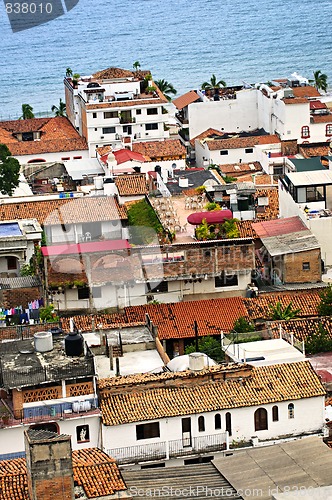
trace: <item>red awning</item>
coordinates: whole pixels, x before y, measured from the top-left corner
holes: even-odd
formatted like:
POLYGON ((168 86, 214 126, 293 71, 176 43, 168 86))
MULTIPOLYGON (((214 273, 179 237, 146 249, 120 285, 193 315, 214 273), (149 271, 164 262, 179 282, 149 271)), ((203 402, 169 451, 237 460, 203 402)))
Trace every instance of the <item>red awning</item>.
POLYGON ((234 218, 231 210, 226 209, 226 210, 199 212, 191 214, 186 218, 188 222, 193 225, 198 225, 202 223, 203 219, 207 219, 206 220, 208 224, 215 224, 222 223, 226 220, 234 218))

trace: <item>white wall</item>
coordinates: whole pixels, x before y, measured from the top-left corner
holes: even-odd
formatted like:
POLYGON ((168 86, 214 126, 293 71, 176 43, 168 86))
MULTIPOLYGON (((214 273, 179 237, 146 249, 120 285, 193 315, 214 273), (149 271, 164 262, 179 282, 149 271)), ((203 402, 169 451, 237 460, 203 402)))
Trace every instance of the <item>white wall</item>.
POLYGON ((49 153, 43 153, 31 155, 15 156, 15 158, 19 161, 22 166, 30 161, 29 160, 39 159, 43 159, 47 162, 61 161, 62 158, 69 158, 72 160, 74 156, 80 156, 83 158, 88 158, 89 154, 88 150, 78 150, 74 151, 59 152, 49 153))
POLYGON ((187 417, 191 417, 192 437, 203 437, 207 435, 222 433, 226 431, 225 416, 228 410, 231 414, 232 426, 232 434, 229 441, 249 441, 253 436, 257 436, 260 440, 277 439, 281 437, 298 435, 318 431, 322 428, 325 422, 325 414, 324 397, 310 398, 292 401, 226 410, 190 415, 179 416, 160 419, 160 438, 136 440, 136 424, 139 424, 158 421, 158 419, 141 422, 112 426, 103 426, 103 445, 106 450, 117 448, 142 445, 173 440, 182 439, 181 419, 187 417), (254 414, 257 409, 263 407, 268 411, 268 430, 255 431, 254 420, 254 414), (218 412, 221 416, 222 429, 216 431, 214 427, 214 417, 218 412), (202 414, 205 418, 205 432, 198 432, 198 418, 202 414), (272 408, 275 404, 279 408, 279 421, 272 422, 272 408), (288 403, 294 403, 294 419, 288 418, 288 403))
POLYGON ((248 131, 253 130, 259 127, 258 121, 257 104, 257 89, 245 89, 236 93, 236 99, 223 100, 217 101, 208 101, 193 103, 188 106, 189 128, 189 138, 192 139, 206 130, 211 127, 226 132, 235 132, 244 130, 248 131))

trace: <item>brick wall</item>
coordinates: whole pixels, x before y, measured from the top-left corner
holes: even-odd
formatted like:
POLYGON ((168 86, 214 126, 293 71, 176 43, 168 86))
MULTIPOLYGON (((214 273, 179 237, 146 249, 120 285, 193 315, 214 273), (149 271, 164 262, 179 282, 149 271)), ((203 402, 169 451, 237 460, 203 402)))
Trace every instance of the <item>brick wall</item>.
POLYGON ((23 391, 20 391, 16 389, 13 389, 12 393, 13 409, 14 415, 21 415, 23 410, 23 402, 24 396, 23 391))
POLYGON ((308 251, 291 254, 284 256, 284 279, 285 283, 312 283, 321 281, 321 258, 320 249, 314 249, 308 251), (303 270, 303 263, 309 263, 310 269, 308 270, 303 270))

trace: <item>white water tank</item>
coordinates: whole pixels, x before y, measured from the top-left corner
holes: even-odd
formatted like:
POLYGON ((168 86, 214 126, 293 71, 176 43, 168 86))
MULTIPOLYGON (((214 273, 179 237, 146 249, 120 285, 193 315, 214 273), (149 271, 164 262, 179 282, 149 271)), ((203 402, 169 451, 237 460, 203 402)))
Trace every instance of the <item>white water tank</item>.
POLYGON ((36 352, 47 352, 52 350, 53 348, 53 341, 52 332, 45 331, 43 332, 36 332, 34 335, 34 344, 36 352))
POLYGON ((195 352, 190 354, 189 355, 189 369, 193 371, 200 371, 204 369, 205 365, 205 354, 203 353, 195 352))
POLYGON ((189 179, 185 177, 179 177, 179 181, 178 183, 179 187, 187 188, 189 185, 189 179))
POLYGON ((94 178, 94 186, 96 190, 100 190, 103 189, 103 177, 99 176, 95 177, 94 178))

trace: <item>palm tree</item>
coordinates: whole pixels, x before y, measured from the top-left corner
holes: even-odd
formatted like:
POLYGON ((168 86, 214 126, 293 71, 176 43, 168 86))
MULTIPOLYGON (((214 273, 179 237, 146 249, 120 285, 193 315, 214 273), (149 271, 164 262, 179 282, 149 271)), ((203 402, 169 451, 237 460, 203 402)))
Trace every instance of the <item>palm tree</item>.
POLYGON ((59 101, 59 106, 53 105, 51 109, 53 113, 54 111, 56 116, 64 117, 66 114, 66 104, 62 101, 61 97, 59 101))
POLYGON ((226 86, 226 84, 224 80, 220 80, 218 82, 215 74, 212 74, 212 76, 209 82, 203 82, 202 86, 200 87, 204 90, 210 90, 226 86))
POLYGON ((317 90, 323 90, 325 93, 327 89, 327 75, 321 72, 321 70, 316 70, 318 71, 314 71, 314 79, 309 81, 309 82, 314 84, 317 90))
POLYGON ((140 62, 139 61, 135 61, 133 64, 133 69, 134 67, 135 71, 138 71, 141 66, 140 62))
POLYGON ((22 104, 22 117, 21 115, 20 119, 31 119, 35 117, 34 115, 32 106, 28 104, 22 104))
POLYGON ((269 304, 270 319, 273 320, 289 320, 297 317, 301 311, 301 309, 293 309, 291 301, 287 306, 283 306, 278 300, 275 305, 269 304))
POLYGON ((160 91, 164 94, 168 101, 172 101, 172 97, 168 94, 173 94, 174 96, 177 92, 173 85, 167 81, 163 79, 159 80, 156 80, 155 83, 158 87, 160 91))
POLYGON ((67 78, 72 77, 73 73, 71 68, 69 66, 66 70, 66 76, 67 78))

